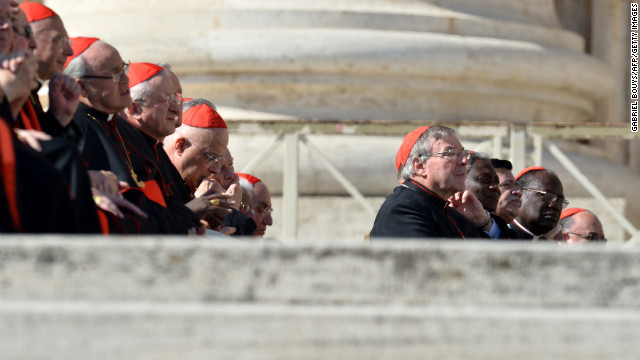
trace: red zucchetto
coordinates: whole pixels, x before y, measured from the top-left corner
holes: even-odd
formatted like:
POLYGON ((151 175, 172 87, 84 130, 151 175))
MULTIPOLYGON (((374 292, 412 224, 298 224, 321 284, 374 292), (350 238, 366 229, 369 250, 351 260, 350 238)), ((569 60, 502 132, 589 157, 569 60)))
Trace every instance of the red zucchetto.
POLYGON ((407 134, 404 139, 397 153, 395 162, 396 170, 399 171, 405 166, 406 161, 407 161, 412 149, 417 141, 424 132, 428 130, 429 126, 424 126, 416 129, 407 134))
POLYGON ((92 37, 75 37, 69 39, 71 42, 71 47, 73 51, 73 56, 68 56, 65 64, 63 68, 66 68, 70 62, 78 56, 82 54, 89 46, 100 39, 92 37))
POLYGON ((137 85, 143 82, 148 80, 165 69, 155 64, 149 63, 133 63, 129 65, 129 69, 127 75, 129 79, 129 87, 132 88, 137 85))

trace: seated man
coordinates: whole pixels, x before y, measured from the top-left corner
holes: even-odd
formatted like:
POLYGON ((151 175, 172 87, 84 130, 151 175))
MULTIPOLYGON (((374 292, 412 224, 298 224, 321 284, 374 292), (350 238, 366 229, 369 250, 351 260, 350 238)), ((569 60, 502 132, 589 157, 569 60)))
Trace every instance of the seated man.
POLYGON ((562 211, 560 218, 562 227, 562 234, 564 241, 568 244, 577 244, 589 242, 605 242, 607 241, 603 231, 602 225, 597 216, 590 211, 578 208, 570 208, 562 211))
POLYGON ((225 220, 206 218, 210 228, 216 229, 222 226, 236 229, 233 235, 250 235, 254 230, 255 226, 250 219, 238 211, 240 197, 235 195, 235 187, 222 188, 220 175, 226 158, 223 154, 229 153, 227 147, 229 136, 226 124, 211 102, 204 99, 193 99, 184 103, 183 108, 182 125, 176 129, 174 133, 165 137, 163 143, 165 151, 180 175, 190 196, 197 197, 204 193, 212 191, 218 194, 223 194, 230 199, 234 199, 230 206, 234 207, 227 210, 225 220))
POLYGON ((118 124, 133 165, 138 178, 144 181, 146 185, 143 191, 154 188, 159 194, 148 193, 147 196, 152 199, 159 197, 158 201, 175 214, 199 227, 199 219, 206 215, 217 217, 218 223, 228 215, 224 208, 232 204, 226 195, 207 192, 196 198, 183 199, 174 195, 173 189, 179 186, 185 187, 183 182, 172 180, 177 171, 167 156, 160 140, 174 132, 182 111, 182 94, 176 91, 174 80, 168 71, 157 65, 149 63, 134 63, 129 66, 130 92, 134 102, 120 114, 127 122, 118 124))
POLYGON ((257 226, 256 230, 253 232, 253 236, 261 237, 265 235, 267 227, 273 225, 273 220, 271 214, 274 210, 271 206, 271 200, 269 191, 266 185, 258 178, 249 174, 239 173, 237 174, 240 178, 240 186, 244 188, 249 193, 251 193, 251 198, 252 206, 249 212, 251 217, 257 226))
POLYGON ((409 140, 400 156, 400 163, 404 163, 402 171, 403 184, 395 188, 393 192, 382 205, 377 215, 370 234, 371 238, 378 237, 396 238, 401 237, 426 238, 479 238, 488 236, 483 232, 488 232, 493 224, 490 214, 482 209, 480 202, 470 192, 458 193, 465 190, 466 167, 469 151, 464 149, 452 129, 440 126, 431 126, 418 136, 413 132, 406 136, 414 136, 415 140, 413 144, 409 140), (449 206, 450 202, 459 211, 449 206))
POLYGON ((556 174, 542 167, 528 167, 516 176, 516 185, 520 188, 523 193, 522 198, 522 205, 518 215, 509 226, 512 230, 516 231, 521 239, 529 239, 535 241, 539 239, 550 240, 553 239, 546 239, 544 235, 553 229, 557 225, 562 210, 568 203, 563 194, 563 186, 556 174))
POLYGON ((50 80, 49 87, 49 110, 45 113, 42 108, 37 91, 40 86, 32 91, 25 106, 25 113, 18 119, 26 125, 30 123, 39 130, 41 129, 47 133, 57 135, 70 124, 78 102, 79 88, 74 84, 74 80, 62 74, 63 67, 68 59, 73 53, 67 33, 61 18, 51 9, 37 2, 23 2, 18 7, 23 11, 30 26, 26 28, 20 19, 16 24, 23 27, 19 31, 24 32, 26 36, 30 35, 34 43, 32 49, 38 65, 37 75, 40 81, 50 80))
POLYGON ((507 224, 510 224, 518 214, 521 206, 522 191, 516 186, 515 178, 512 173, 513 168, 511 162, 507 160, 502 160, 493 158, 491 162, 499 179, 499 186, 501 194, 498 203, 495 214, 504 219, 507 224))
POLYGON ((23 55, 16 55, 3 59, 0 68, 0 137, 0 232, 37 233, 67 233, 76 232, 76 220, 73 214, 73 208, 68 189, 61 174, 52 166, 44 156, 30 147, 22 143, 16 135, 10 121, 11 113, 8 103, 13 99, 23 97, 36 85, 33 79, 36 68, 34 58, 23 55))
POLYGON ((127 185, 121 192, 125 199, 138 206, 145 214, 126 212, 123 219, 110 218, 112 230, 127 233, 159 233, 186 234, 195 230, 190 222, 186 222, 158 202, 159 198, 148 198, 145 180, 138 178, 132 157, 127 149, 126 141, 120 131, 121 125, 127 122, 116 115, 132 103, 129 88, 129 80, 127 74, 127 64, 123 62, 118 51, 112 46, 98 39, 92 38, 80 38, 76 43, 83 45, 78 50, 74 59, 70 61, 65 70, 68 75, 74 77, 81 89, 80 104, 69 127, 76 133, 68 138, 76 139, 78 147, 88 168, 92 170, 109 170, 127 185))
POLYGON ((476 196, 482 205, 484 209, 492 213, 492 217, 496 226, 491 229, 489 233, 490 237, 494 238, 509 239, 517 237, 515 233, 508 228, 505 220, 495 214, 500 198, 499 179, 488 155, 481 153, 475 152, 471 153, 467 165, 467 175, 465 183, 466 189, 476 196))

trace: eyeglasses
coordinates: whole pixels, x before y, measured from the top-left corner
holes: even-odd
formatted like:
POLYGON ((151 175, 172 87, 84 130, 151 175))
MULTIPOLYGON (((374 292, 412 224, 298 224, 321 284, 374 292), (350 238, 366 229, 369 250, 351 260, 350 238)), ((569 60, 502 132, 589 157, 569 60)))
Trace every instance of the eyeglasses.
POLYGON ((152 101, 156 101, 162 103, 166 103, 180 105, 183 103, 183 97, 181 93, 177 92, 172 94, 168 95, 164 98, 153 98, 141 99, 137 99, 134 101, 141 102, 152 101))
POLYGON ((31 40, 33 36, 33 33, 31 28, 30 25, 24 25, 22 28, 22 32, 19 27, 13 26, 12 27, 13 32, 17 35, 26 38, 27 40, 31 40))
POLYGON ((122 65, 123 65, 122 69, 116 72, 109 76, 99 75, 84 75, 79 78, 86 79, 110 79, 115 83, 119 83, 124 75, 128 73, 129 65, 129 64, 123 62, 122 65))
POLYGON ((207 157, 207 160, 209 164, 213 164, 217 162, 221 163, 226 158, 223 156, 221 156, 217 154, 213 153, 213 155, 208 153, 204 151, 192 141, 188 139, 187 139, 190 143, 204 155, 207 157))
POLYGON ((265 216, 270 215, 273 213, 274 209, 269 206, 257 206, 259 207, 255 207, 253 210, 259 214, 263 217, 267 217, 265 216))
POLYGON ((593 232, 588 234, 577 234, 579 233, 568 232, 568 234, 572 234, 583 238, 588 240, 589 241, 601 241, 606 242, 607 240, 604 236, 600 236, 599 234, 593 232))
POLYGON ((564 197, 560 197, 550 192, 534 189, 524 188, 520 190, 527 191, 534 191, 538 193, 539 195, 543 196, 543 200, 547 203, 556 204, 561 204, 562 208, 566 208, 569 203, 564 197))
POLYGON ((432 156, 437 156, 442 158, 446 160, 453 159, 455 158, 458 159, 462 156, 464 159, 468 159, 470 154, 470 150, 460 150, 448 149, 448 150, 441 152, 427 154, 423 155, 427 157, 432 156))
MULTIPOLYGON (((63 47, 66 45, 71 46, 71 41, 67 35, 56 35, 48 38, 48 42, 49 41, 53 44, 57 44, 63 47)), ((45 31, 41 31, 34 35, 41 37, 47 33, 46 29, 45 31)))

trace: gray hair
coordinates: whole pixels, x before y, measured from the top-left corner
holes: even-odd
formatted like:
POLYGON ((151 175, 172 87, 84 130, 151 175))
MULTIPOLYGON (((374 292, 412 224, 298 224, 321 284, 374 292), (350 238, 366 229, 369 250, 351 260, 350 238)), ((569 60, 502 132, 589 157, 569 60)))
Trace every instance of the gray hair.
POLYGON ((419 158, 423 162, 427 160, 430 155, 432 147, 435 142, 448 136, 455 135, 455 131, 453 129, 443 126, 435 125, 428 128, 418 139, 413 147, 401 173, 403 179, 408 180, 412 178, 415 174, 415 170, 412 163, 413 159, 419 158))
POLYGON ((479 152, 475 152, 470 154, 466 167, 466 171, 468 175, 472 167, 475 160, 480 159, 485 160, 490 163, 491 163, 491 159, 488 154, 479 152))
MULTIPOLYGON (((134 102, 139 100, 148 98, 153 91, 153 88, 149 80, 152 78, 150 78, 136 85, 130 89, 130 95, 134 102)), ((167 72, 163 70, 151 77, 160 76, 166 76, 167 72)))
POLYGON ((201 105, 205 104, 213 109, 217 111, 216 106, 210 101, 205 99, 199 98, 195 99, 193 99, 183 103, 183 113, 190 109, 191 108, 201 105))
POLYGON ((89 67, 86 61, 80 55, 71 60, 64 70, 64 74, 74 78, 80 78, 83 76, 87 75, 89 71, 89 67))
POLYGON ((252 194, 253 186, 248 180, 242 177, 239 177, 239 186, 244 190, 250 195, 252 194))

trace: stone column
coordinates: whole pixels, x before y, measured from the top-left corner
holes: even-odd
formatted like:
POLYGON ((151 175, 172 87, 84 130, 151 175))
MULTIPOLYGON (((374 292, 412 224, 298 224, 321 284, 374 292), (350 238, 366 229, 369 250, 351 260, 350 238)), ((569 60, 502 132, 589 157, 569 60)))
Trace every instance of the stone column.
MULTIPOLYGON (((71 36, 97 36, 115 45, 129 61, 171 62, 181 78, 186 96, 207 98, 221 106, 222 115, 229 120, 243 115, 231 110, 250 110, 280 116, 341 119, 416 119, 434 121, 468 120, 541 121, 587 121, 595 119, 598 104, 613 90, 611 70, 601 61, 584 53, 584 38, 560 27, 553 0, 482 0, 470 1, 456 0, 424 1, 402 0, 311 0, 307 1, 281 0, 191 1, 173 2, 135 1, 73 2, 49 0, 47 4, 61 15, 71 36)), ((344 137, 319 144, 341 170, 369 194, 387 194, 394 183, 393 158, 401 140, 397 138, 368 139, 344 137)), ((304 193, 344 193, 328 176, 306 178, 307 174, 317 174, 314 160, 302 154, 300 191, 304 193)), ((234 137, 231 148, 239 168, 258 150, 259 138, 234 137)), ((274 164, 256 169, 275 191, 279 191, 281 165, 274 164)))

